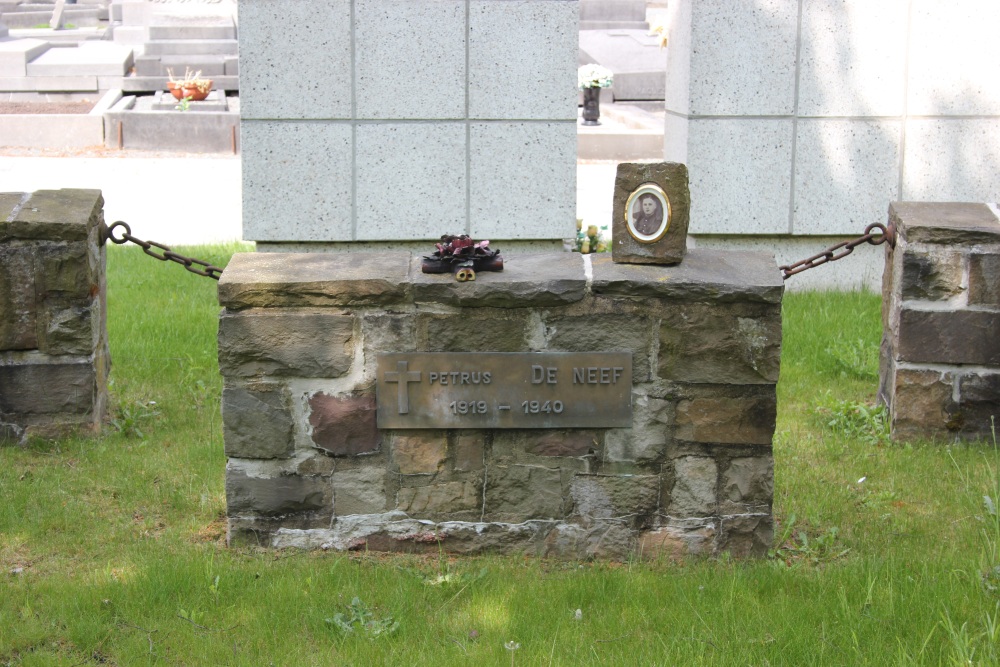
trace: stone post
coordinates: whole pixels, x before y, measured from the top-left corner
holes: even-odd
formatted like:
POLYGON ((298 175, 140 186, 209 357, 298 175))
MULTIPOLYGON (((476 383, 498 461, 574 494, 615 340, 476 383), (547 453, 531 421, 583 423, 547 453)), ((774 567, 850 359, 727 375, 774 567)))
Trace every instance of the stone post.
POLYGON ((895 249, 888 249, 883 284, 883 315, 884 335, 881 354, 880 398, 890 409, 893 438, 900 440, 924 438, 949 440, 990 438, 994 420, 1000 420, 1000 223, 995 206, 965 203, 894 203, 890 208, 890 221, 896 225, 897 243, 895 249))
POLYGON ((107 378, 110 365, 105 311, 106 305, 105 252, 99 238, 103 220, 103 199, 100 191, 63 189, 30 193, 0 193, 0 382, 0 444, 22 443, 28 435, 54 436, 75 427, 99 430, 107 405, 107 378))

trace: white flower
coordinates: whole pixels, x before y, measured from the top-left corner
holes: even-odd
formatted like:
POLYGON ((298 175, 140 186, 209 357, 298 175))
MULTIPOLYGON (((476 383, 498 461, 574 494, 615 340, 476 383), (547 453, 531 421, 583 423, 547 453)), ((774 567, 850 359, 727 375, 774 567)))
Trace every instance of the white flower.
POLYGON ((508 641, 504 645, 507 650, 514 651, 518 650, 520 648, 520 644, 513 641, 508 641))
POLYGON ((595 63, 581 66, 578 70, 578 85, 580 89, 595 87, 607 88, 612 85, 614 76, 612 71, 595 63))

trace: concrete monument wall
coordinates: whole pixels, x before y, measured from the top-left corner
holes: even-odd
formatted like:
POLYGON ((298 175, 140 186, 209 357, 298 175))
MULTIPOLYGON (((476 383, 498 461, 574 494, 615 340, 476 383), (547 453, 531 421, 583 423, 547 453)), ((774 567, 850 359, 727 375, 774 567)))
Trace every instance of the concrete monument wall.
POLYGON ((76 427, 99 429, 107 405, 107 378, 110 366, 106 322, 105 250, 100 240, 104 201, 99 190, 59 190, 0 194, 0 444, 18 444, 31 434, 54 436, 76 427))
MULTIPOLYGON (((1000 196, 1000 92, 995 73, 1000 51, 994 28, 1000 20, 1000 4, 994 1, 872 0, 678 0, 670 3, 671 23, 666 102, 665 159, 687 163, 691 174, 691 232, 698 244, 773 249, 781 264, 810 255, 842 237, 860 234, 867 224, 884 221, 890 201, 996 201, 1000 196)), ((795 287, 826 284, 841 287, 865 285, 877 290, 881 278, 882 250, 862 248, 850 260, 793 278, 795 287)))
POLYGON ((336 247, 362 248, 368 242, 436 240, 444 233, 467 233, 510 249, 512 240, 557 240, 575 235, 576 79, 578 4, 577 0, 243 0, 239 1, 244 239, 258 241, 258 249, 336 247))
POLYGON ((1000 427, 1000 219, 997 208, 981 204, 895 203, 889 214, 897 229, 896 249, 887 249, 883 295, 883 321, 885 333, 881 350, 880 399, 889 406, 893 437, 899 440, 934 439, 950 441, 980 439, 991 443, 995 428, 1000 427))
MULTIPOLYGON (((773 439, 780 355, 782 281, 770 255, 692 250, 680 265, 670 267, 614 264, 608 254, 538 253, 509 256, 501 273, 480 273, 475 282, 457 283, 451 274, 421 274, 419 256, 404 252, 344 256, 327 254, 244 253, 235 255, 220 280, 219 361, 224 380, 223 413, 229 538, 231 542, 316 548, 474 552, 523 552, 571 558, 705 554, 764 555, 772 542, 773 439), (483 428, 378 428, 376 407, 403 411, 398 382, 406 374, 407 412, 434 380, 413 361, 406 373, 386 373, 387 393, 378 394, 378 353, 470 353, 626 353, 631 355, 631 427, 483 428)), ((551 388, 569 392, 575 379, 551 388)), ((488 397, 470 384, 469 396, 488 397)))

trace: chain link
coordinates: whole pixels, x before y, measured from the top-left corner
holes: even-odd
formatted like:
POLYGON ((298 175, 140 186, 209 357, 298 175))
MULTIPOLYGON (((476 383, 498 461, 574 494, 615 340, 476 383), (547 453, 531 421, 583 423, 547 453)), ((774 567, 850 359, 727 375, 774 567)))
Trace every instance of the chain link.
POLYGON ((891 221, 888 226, 878 223, 871 224, 866 227, 864 235, 856 239, 840 242, 813 256, 799 261, 792 264, 779 267, 785 281, 792 276, 825 263, 836 261, 850 255, 857 246, 867 243, 876 246, 887 242, 891 248, 895 248, 895 228, 891 221), (878 230, 877 235, 874 230, 878 230))
POLYGON ((141 247, 146 254, 160 261, 172 261, 182 265, 187 270, 197 275, 204 276, 218 281, 222 273, 223 269, 201 260, 184 256, 172 251, 170 247, 153 241, 145 241, 132 236, 129 225, 122 221, 117 221, 105 230, 103 234, 105 240, 110 240, 114 243, 119 245, 131 242, 141 247), (115 229, 123 228, 120 238, 114 235, 115 229), (158 253, 150 248, 157 248, 163 252, 158 253))

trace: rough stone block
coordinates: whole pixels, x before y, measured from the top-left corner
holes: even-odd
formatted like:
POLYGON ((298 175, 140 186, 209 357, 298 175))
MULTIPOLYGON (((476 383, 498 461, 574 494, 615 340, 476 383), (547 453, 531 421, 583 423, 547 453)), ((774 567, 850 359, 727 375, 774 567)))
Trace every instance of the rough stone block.
POLYGON ((946 300, 961 292, 963 275, 961 254, 952 252, 921 252, 909 249, 903 254, 902 265, 901 294, 903 299, 928 300, 937 301, 946 300))
POLYGON ((960 404, 961 432, 964 437, 981 438, 989 443, 994 433, 1000 432, 1000 373, 989 373, 981 372, 963 376, 959 381, 960 394, 961 400, 960 404))
POLYGON ((891 428, 893 437, 898 440, 904 440, 916 438, 945 438, 954 430, 956 425, 952 418, 958 410, 952 399, 953 395, 952 379, 938 371, 907 369, 895 369, 891 391, 891 428))
POLYGON ((599 558, 604 559, 625 560, 634 549, 635 541, 634 532, 627 527, 615 521, 599 521, 587 526, 569 523, 557 524, 545 537, 543 554, 548 557, 577 560, 599 558))
POLYGON ((546 457, 571 457, 575 458, 596 456, 600 455, 603 449, 604 433, 597 431, 573 429, 569 430, 549 432, 532 439, 532 443, 524 450, 529 454, 546 457))
POLYGON ((447 434, 443 432, 431 432, 418 434, 404 435, 395 434, 392 441, 392 459, 396 466, 399 473, 404 475, 415 474, 433 474, 442 470, 447 458, 447 434))
POLYGON ((708 443, 771 445, 776 419, 776 397, 773 387, 766 387, 763 391, 741 392, 735 395, 715 395, 682 399, 677 405, 675 438, 682 441, 708 443))
POLYGON ((432 484, 424 486, 401 488, 398 493, 396 509, 405 512, 413 518, 435 520, 475 520, 480 518, 482 509, 482 479, 477 481, 454 481, 432 484))
POLYGON ((476 119, 544 119, 575 120, 577 91, 575 73, 578 54, 578 8, 576 2, 558 2, 531 0, 498 1, 494 0, 471 0, 469 4, 469 117, 476 119))
MULTIPOLYGON (((890 205, 889 218, 896 226, 897 232, 907 243, 923 243, 947 245, 951 250, 960 245, 1000 243, 1000 222, 989 207, 984 204, 965 203, 915 202, 895 202, 890 205)), ((940 188, 940 178, 937 182, 940 188)))
POLYGON ((37 311, 35 277, 35 250, 32 246, 7 244, 0 246, 0 314, 0 350, 22 350, 38 348, 37 325, 37 311))
POLYGON ((470 317, 464 314, 437 316, 432 315, 421 317, 417 324, 423 338, 426 342, 426 350, 432 352, 440 351, 459 352, 520 352, 527 348, 528 322, 527 314, 519 311, 504 311, 484 317, 470 317))
POLYGON ((100 327, 94 312, 90 307, 50 307, 39 319, 44 332, 39 348, 42 352, 52 355, 89 355, 94 351, 100 327))
POLYGON ((651 522, 658 508, 660 492, 660 479, 658 475, 622 475, 618 476, 577 474, 572 480, 569 493, 573 504, 570 519, 584 526, 592 525, 596 520, 617 520, 635 528, 651 522))
POLYGON ((353 359, 355 317, 315 312, 287 312, 249 311, 235 314, 224 313, 220 319, 218 342, 220 371, 227 376, 249 376, 264 375, 332 378, 341 376, 350 370, 353 359))
POLYGON ((85 241, 67 243, 47 243, 38 245, 35 257, 35 270, 37 277, 37 292, 39 299, 50 299, 54 297, 73 300, 79 303, 84 303, 97 294, 98 288, 96 272, 91 269, 89 258, 89 246, 85 241))
POLYGON ((469 231, 476 239, 528 239, 569 238, 574 235, 576 187, 577 132, 575 122, 504 122, 500 123, 472 123, 470 127, 469 150, 469 231))
POLYGON ((653 332, 653 321, 649 318, 630 315, 595 314, 587 317, 569 317, 549 316, 544 319, 548 350, 574 352, 600 351, 604 352, 619 351, 632 351, 633 384, 643 383, 652 378, 650 362, 653 332))
POLYGON ((405 252, 354 253, 348 263, 343 255, 320 253, 236 253, 231 259, 219 281, 219 300, 221 305, 229 309, 256 307, 337 306, 384 305, 401 302, 408 294, 406 285, 411 255, 405 252))
POLYGON ((385 471, 380 467, 371 466, 335 472, 332 477, 333 499, 333 509, 337 517, 380 513, 386 511, 387 497, 385 486, 385 471))
POLYGON ((355 9, 355 43, 364 47, 355 49, 357 117, 362 119, 465 118, 466 44, 466 14, 464 0, 358 0, 355 9), (386 27, 391 25, 396 32, 404 32, 409 36, 403 40, 385 40, 386 27))
POLYGON ((479 272, 474 282, 458 283, 451 274, 423 274, 420 268, 421 256, 413 257, 410 278, 414 301, 419 302, 435 302, 453 306, 474 307, 518 308, 564 305, 582 300, 587 289, 582 257, 574 253, 531 253, 504 258, 504 270, 500 272, 479 272))
POLYGON ((741 515, 739 516, 725 516, 721 518, 717 547, 717 551, 729 553, 735 557, 765 557, 773 542, 774 521, 771 515, 741 515))
POLYGON ((598 295, 631 299, 654 298, 669 300, 675 299, 705 301, 720 303, 736 301, 780 303, 783 292, 783 280, 771 254, 696 248, 688 251, 682 263, 674 266, 615 264, 607 254, 591 255, 593 278, 591 289, 598 295))
POLYGON ((687 456, 676 459, 672 464, 673 472, 673 485, 663 484, 664 499, 661 503, 671 517, 702 517, 715 514, 717 507, 717 498, 716 491, 718 480, 718 468, 714 459, 694 456, 687 456))
POLYGON ((561 474, 559 470, 534 466, 520 465, 498 466, 491 466, 487 476, 485 498, 484 520, 517 523, 533 519, 558 519, 564 516, 561 474))
POLYGON ((100 190, 64 189, 60 190, 41 190, 34 192, 12 218, 0 219, 0 241, 15 238, 22 240, 64 241, 68 242, 87 241, 93 228, 103 220, 103 198, 100 190))
POLYGON ((333 497, 329 478, 320 476, 278 475, 266 478, 248 476, 245 472, 234 469, 231 461, 226 473, 226 492, 228 512, 231 516, 241 514, 282 515, 306 512, 331 512, 333 497))
POLYGON ((663 162, 659 163, 618 163, 613 200, 612 251, 613 261, 617 263, 656 264, 672 265, 680 263, 686 253, 688 228, 690 215, 690 196, 688 184, 688 172, 685 164, 663 162), (661 219, 667 218, 667 225, 661 239, 652 243, 642 243, 632 233, 651 233, 656 230, 645 231, 633 228, 634 213, 639 210, 639 202, 635 200, 629 210, 629 200, 634 192, 648 184, 654 184, 660 187, 666 196, 667 211, 659 204, 661 219))
POLYGON ((715 305, 690 304, 677 308, 675 313, 666 315, 660 328, 658 376, 668 380, 699 383, 748 384, 775 383, 778 379, 781 343, 781 315, 779 307, 741 307, 725 308, 715 305))
POLYGON ((673 560, 679 560, 689 556, 698 556, 711 555, 714 551, 715 540, 718 532, 715 520, 675 520, 668 525, 642 533, 639 538, 638 551, 645 559, 667 558, 673 560))
POLYGON ((773 495, 773 458, 769 456, 745 457, 732 459, 721 474, 719 514, 770 513, 773 495))
POLYGON ((224 388, 222 396, 222 413, 224 433, 225 453, 230 457, 251 459, 288 458, 294 450, 294 425, 290 402, 291 398, 287 389, 281 385, 263 384, 245 387, 229 386, 224 388))
POLYGON ((375 396, 359 396, 337 397, 320 392, 309 397, 309 423, 312 428, 311 439, 316 446, 336 456, 348 456, 373 453, 379 450, 382 439, 381 433, 377 428, 375 396))
POLYGON ((350 119, 352 105, 351 0, 241 0, 239 8, 239 49, 241 61, 241 103, 243 118, 326 119, 350 119), (295 39, 275 39, 274 28, 278 25, 311 26, 299 31, 295 39), (303 67, 302 62, 311 62, 310 67, 303 67), (297 91, 292 96, 286 93, 290 90, 297 91), (314 58, 314 54, 322 54, 322 58, 314 58))
POLYGON ((974 253, 969 256, 969 305, 1000 307, 1000 254, 982 254, 974 253))
POLYGON ((650 397, 633 395, 633 426, 629 429, 611 429, 606 431, 604 457, 607 462, 630 462, 647 463, 662 460, 671 437, 671 429, 675 420, 675 404, 671 401, 650 397))
POLYGON ((454 458, 454 471, 459 472, 469 472, 483 469, 485 465, 484 454, 485 447, 484 436, 481 432, 472 432, 464 433, 460 432, 455 435, 454 458))
POLYGON ((94 366, 87 360, 66 363, 44 363, 9 365, 0 365, 0 414, 13 415, 86 415, 92 412, 97 389, 97 379, 94 366))
POLYGON ((900 314, 897 355, 899 360, 913 362, 980 365, 985 366, 1000 366, 1000 312, 970 311, 921 311, 904 308, 900 314))

